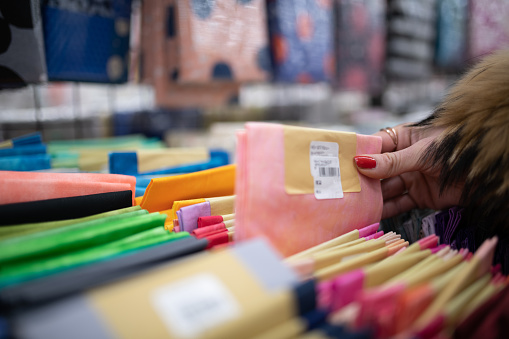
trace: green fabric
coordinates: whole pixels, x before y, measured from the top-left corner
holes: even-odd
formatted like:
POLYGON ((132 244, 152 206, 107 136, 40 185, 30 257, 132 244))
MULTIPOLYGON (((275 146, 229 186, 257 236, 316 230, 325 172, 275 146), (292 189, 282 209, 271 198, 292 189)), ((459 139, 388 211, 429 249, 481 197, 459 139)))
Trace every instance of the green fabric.
POLYGON ((0 286, 4 286, 62 271, 77 266, 108 259, 115 256, 134 250, 139 250, 145 247, 189 237, 190 236, 187 232, 171 233, 165 230, 163 225, 102 245, 65 254, 60 256, 39 260, 18 263, 4 266, 0 270, 0 286))
POLYGON ((75 224, 104 218, 117 215, 120 215, 141 210, 141 206, 135 206, 106 212, 82 218, 72 219, 57 221, 37 223, 4 226, 0 227, 0 241, 5 239, 37 232, 43 231, 75 224))
POLYGON ((122 147, 145 148, 160 148, 165 147, 164 143, 156 138, 147 138, 141 135, 133 135, 131 136, 125 136, 109 138, 85 139, 73 140, 51 141, 47 143, 49 153, 54 153, 63 152, 80 149, 108 149, 112 147, 122 147))
POLYGON ((27 235, 6 240, 0 242, 0 264, 10 261, 24 259, 36 256, 38 257, 73 251, 80 249, 98 245, 116 240, 164 224, 167 215, 158 213, 144 214, 147 211, 141 210, 129 213, 140 215, 125 217, 125 215, 112 216, 102 219, 92 220, 87 222, 27 235))

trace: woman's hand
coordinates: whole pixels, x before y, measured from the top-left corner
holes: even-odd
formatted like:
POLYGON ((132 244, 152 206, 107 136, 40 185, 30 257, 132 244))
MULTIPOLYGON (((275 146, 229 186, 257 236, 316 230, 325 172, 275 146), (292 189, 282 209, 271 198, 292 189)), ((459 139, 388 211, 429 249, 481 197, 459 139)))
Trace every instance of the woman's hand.
POLYGON ((394 127, 397 138, 383 130, 374 135, 382 137, 382 154, 376 154, 356 156, 355 161, 360 173, 372 178, 382 179, 382 193, 384 202, 382 219, 394 216, 415 208, 443 209, 460 204, 462 188, 457 186, 447 189, 440 195, 439 170, 431 164, 423 162, 421 158, 425 153, 428 146, 439 136, 442 131, 435 128, 412 127, 406 124, 394 127))

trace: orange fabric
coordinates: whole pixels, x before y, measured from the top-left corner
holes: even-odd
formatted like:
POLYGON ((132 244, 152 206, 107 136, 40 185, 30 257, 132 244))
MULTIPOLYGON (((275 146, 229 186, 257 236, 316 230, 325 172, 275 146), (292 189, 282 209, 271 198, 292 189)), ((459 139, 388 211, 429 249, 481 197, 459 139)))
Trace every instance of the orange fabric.
POLYGON ((59 198, 73 197, 91 194, 131 190, 133 194, 133 202, 134 204, 135 193, 136 177, 132 176, 113 174, 89 173, 50 173, 30 172, 0 171, 0 193, 0 204, 7 204, 59 198))
POLYGON ((136 197, 135 200, 135 206, 137 206, 141 205, 142 200, 143 198, 143 196, 139 197, 136 197))
POLYGON ((141 207, 151 212, 155 212, 172 208, 175 201, 233 195, 234 191, 235 171, 237 165, 228 165, 203 171, 180 175, 161 178, 156 178, 152 179, 146 190, 145 194, 141 203, 141 207))

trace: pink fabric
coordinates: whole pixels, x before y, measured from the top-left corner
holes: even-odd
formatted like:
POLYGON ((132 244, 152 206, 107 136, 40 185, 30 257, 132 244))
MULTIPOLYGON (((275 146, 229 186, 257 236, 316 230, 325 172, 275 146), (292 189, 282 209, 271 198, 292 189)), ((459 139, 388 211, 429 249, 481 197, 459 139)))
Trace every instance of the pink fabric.
MULTIPOLYGON (((245 131, 238 133, 237 155, 238 167, 236 182, 236 242, 263 235, 283 256, 288 256, 338 236, 355 229, 359 229, 380 221, 382 209, 382 198, 380 182, 360 175, 361 193, 345 193, 342 199, 317 200, 313 194, 295 195, 287 194, 284 187, 284 131, 282 125, 262 123, 247 123, 245 131)), ((357 154, 381 153, 381 141, 380 137, 357 135, 357 154)))
POLYGON ((223 231, 227 228, 226 227, 224 223, 219 223, 217 224, 199 228, 193 230, 191 234, 197 237, 203 237, 213 233, 217 233, 217 231, 223 231))
POLYGON ((29 172, 0 171, 0 204, 4 204, 25 202, 58 198, 62 198, 101 193, 129 190, 133 191, 133 203, 134 205, 136 178, 132 176, 113 174, 89 173, 51 173, 29 172))
POLYGON ((199 217, 197 223, 197 227, 200 228, 208 226, 217 224, 222 222, 223 221, 223 217, 221 216, 205 216, 203 217, 199 217))
POLYGON ((365 276, 364 272, 360 269, 347 273, 342 275, 333 280, 332 285, 332 304, 331 311, 336 311, 349 304, 355 300, 360 292, 363 290, 365 276))
POLYGON ((359 230, 359 238, 361 238, 376 234, 377 231, 379 227, 379 223, 378 222, 371 225, 365 227, 359 230))

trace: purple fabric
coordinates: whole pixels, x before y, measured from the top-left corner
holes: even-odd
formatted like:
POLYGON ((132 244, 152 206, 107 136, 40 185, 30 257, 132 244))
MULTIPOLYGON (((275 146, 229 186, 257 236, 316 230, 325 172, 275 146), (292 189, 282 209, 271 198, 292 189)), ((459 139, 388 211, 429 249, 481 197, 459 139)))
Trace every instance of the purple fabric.
POLYGON ((184 231, 184 229, 182 225, 183 225, 181 212, 179 209, 176 213, 178 219, 180 230, 184 231))
POLYGON ((188 232, 192 232, 193 230, 197 228, 197 221, 199 217, 208 216, 212 215, 211 214, 210 202, 206 202, 200 203, 194 205, 183 207, 179 210, 180 214, 179 221, 181 230, 188 232))

